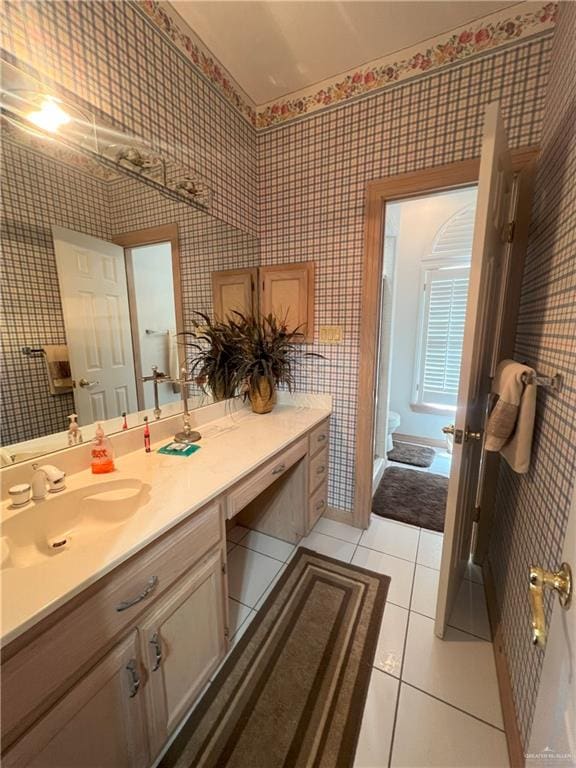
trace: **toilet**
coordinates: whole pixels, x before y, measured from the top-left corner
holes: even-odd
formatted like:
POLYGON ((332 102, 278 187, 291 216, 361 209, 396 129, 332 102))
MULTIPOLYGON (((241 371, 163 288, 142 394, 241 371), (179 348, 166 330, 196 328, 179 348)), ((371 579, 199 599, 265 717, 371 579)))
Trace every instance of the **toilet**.
POLYGON ((392 435, 400 425, 400 416, 397 412, 389 411, 388 413, 387 436, 387 442, 386 447, 387 453, 393 449, 393 444, 392 435))

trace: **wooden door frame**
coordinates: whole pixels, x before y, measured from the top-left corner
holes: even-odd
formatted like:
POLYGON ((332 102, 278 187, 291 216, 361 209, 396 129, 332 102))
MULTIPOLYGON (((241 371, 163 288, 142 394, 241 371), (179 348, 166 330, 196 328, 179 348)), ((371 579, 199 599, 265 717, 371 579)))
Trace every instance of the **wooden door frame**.
MULTIPOLYGON (((111 241, 124 248, 126 264, 126 268, 133 248, 167 242, 171 244, 173 287, 175 308, 176 330, 177 334, 182 334, 184 330, 179 239, 178 224, 174 223, 130 231, 113 237, 111 241)), ((130 319, 131 324, 135 366, 142 372, 140 345, 138 336, 136 319, 133 315, 133 309, 129 300, 130 319)), ((136 375, 136 384, 140 410, 144 410, 144 395, 143 382, 136 375)), ((133 276, 128 267, 126 271, 129 291, 134 295, 133 276)), ((179 368, 185 364, 185 354, 180 344, 178 348, 179 368)))
MULTIPOLYGON (((362 277, 358 390, 356 428, 355 467, 355 490, 352 523, 361 528, 367 528, 370 520, 372 496, 376 372, 378 335, 380 320, 381 280, 383 264, 385 211, 387 201, 395 201, 419 196, 423 194, 456 189, 472 185, 478 182, 480 157, 375 180, 369 183, 366 191, 362 277)), ((512 150, 513 169, 517 172, 536 159, 539 150, 538 146, 532 145, 512 150)))

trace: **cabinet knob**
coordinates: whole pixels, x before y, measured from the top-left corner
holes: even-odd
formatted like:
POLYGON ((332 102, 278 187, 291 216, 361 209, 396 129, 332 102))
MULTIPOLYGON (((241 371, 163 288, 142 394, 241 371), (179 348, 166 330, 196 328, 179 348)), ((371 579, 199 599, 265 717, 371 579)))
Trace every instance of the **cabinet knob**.
POLYGON ((286 469, 285 464, 282 464, 280 465, 272 471, 272 475, 277 475, 282 473, 286 469))

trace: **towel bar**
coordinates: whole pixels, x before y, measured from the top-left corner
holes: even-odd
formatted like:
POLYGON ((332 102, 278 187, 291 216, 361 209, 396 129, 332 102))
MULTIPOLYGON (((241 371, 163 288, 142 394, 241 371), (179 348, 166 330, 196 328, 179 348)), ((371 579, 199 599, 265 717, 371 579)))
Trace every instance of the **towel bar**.
POLYGON ((537 386, 541 386, 549 388, 557 392, 561 391, 562 377, 560 373, 557 373, 553 376, 543 376, 536 374, 529 374, 525 373, 522 377, 523 382, 527 384, 534 384, 537 386))
POLYGON ((24 355, 29 356, 36 354, 43 354, 46 352, 45 351, 42 347, 38 348, 33 348, 29 346, 25 346, 21 348, 21 350, 24 355))

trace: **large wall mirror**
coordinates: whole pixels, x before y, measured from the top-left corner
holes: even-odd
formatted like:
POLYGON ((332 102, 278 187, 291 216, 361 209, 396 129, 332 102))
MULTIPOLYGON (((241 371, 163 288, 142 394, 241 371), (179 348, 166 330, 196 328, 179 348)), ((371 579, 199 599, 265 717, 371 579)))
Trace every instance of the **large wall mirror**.
MULTIPOLYGON (((67 447, 69 416, 76 413, 84 442, 93 437, 96 420, 104 422, 108 434, 123 429, 125 412, 128 427, 141 423, 144 415, 154 419, 153 366, 171 378, 177 378, 186 354, 181 332, 191 328, 195 311, 212 312, 211 276, 214 271, 255 267, 259 262, 258 240, 196 207, 163 194, 134 175, 113 172, 93 158, 33 135, 3 120, 2 163, 2 348, 1 457, 3 466, 67 447)), ((158 384, 160 416, 171 415, 182 410, 182 385, 170 381, 158 384)), ((204 392, 191 386, 190 407, 199 407, 211 401, 204 392)))

